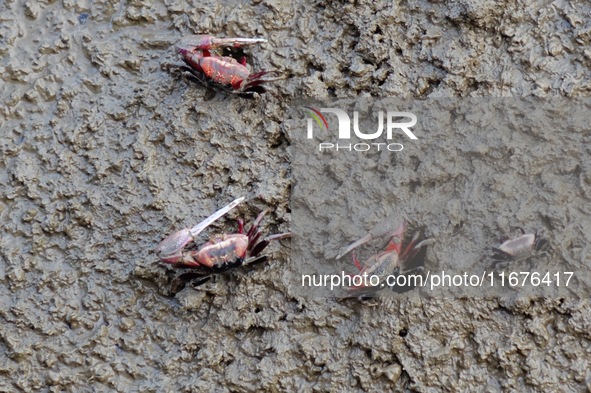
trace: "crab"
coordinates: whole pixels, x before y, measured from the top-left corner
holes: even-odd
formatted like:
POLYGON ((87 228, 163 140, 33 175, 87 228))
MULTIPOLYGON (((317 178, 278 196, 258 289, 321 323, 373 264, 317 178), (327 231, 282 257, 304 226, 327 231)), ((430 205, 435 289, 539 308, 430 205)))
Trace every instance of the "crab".
POLYGON ((262 38, 244 38, 240 37, 230 38, 218 38, 207 35, 195 35, 183 39, 177 46, 177 50, 187 66, 182 68, 201 81, 204 76, 219 84, 231 87, 235 93, 248 96, 257 93, 262 93, 266 91, 263 84, 280 79, 266 77, 276 71, 262 71, 251 73, 246 63, 246 57, 236 58, 232 56, 223 56, 215 50, 222 48, 239 48, 243 46, 268 42, 262 38))
POLYGON ((211 236, 208 242, 197 248, 189 244, 194 242, 197 235, 218 219, 226 214, 245 199, 239 198, 214 213, 198 224, 191 228, 177 231, 167 237, 159 243, 155 250, 159 255, 161 261, 179 268, 189 268, 193 271, 188 274, 192 277, 206 277, 199 285, 207 281, 212 274, 218 273, 245 265, 261 263, 267 260, 267 256, 260 256, 261 252, 266 248, 271 241, 283 239, 291 236, 290 233, 275 234, 261 239, 262 234, 259 229, 260 223, 268 211, 261 212, 251 225, 249 230, 245 233, 243 220, 238 220, 238 233, 232 234, 219 234, 211 236))
MULTIPOLYGON (((380 283, 376 288, 364 284, 344 287, 348 294, 344 297, 365 297, 380 290, 385 286, 384 282, 388 276, 394 276, 406 274, 422 269, 424 254, 419 255, 432 240, 426 239, 418 242, 420 235, 418 231, 409 242, 403 247, 403 242, 407 225, 404 221, 398 225, 385 221, 375 226, 367 235, 357 241, 342 249, 337 258, 338 259, 353 250, 352 259, 360 273, 351 276, 352 281, 357 277, 378 276, 380 283), (387 236, 388 242, 384 250, 372 256, 363 264, 357 259, 354 249, 376 238, 387 236)), ((403 287, 390 287, 393 291, 401 293, 414 288, 410 285, 403 287)))
POLYGON ((529 257, 536 251, 544 251, 548 246, 548 241, 542 237, 540 230, 535 233, 525 233, 524 229, 519 227, 521 234, 520 236, 514 237, 504 236, 500 238, 498 244, 491 246, 492 252, 491 258, 499 262, 506 261, 504 262, 521 260, 529 257))

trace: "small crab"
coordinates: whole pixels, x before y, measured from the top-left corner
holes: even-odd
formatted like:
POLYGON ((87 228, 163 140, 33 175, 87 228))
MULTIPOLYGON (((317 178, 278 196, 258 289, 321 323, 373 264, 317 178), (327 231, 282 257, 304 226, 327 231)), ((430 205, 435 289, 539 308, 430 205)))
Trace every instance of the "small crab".
MULTIPOLYGON (((431 243, 431 239, 418 241, 420 234, 416 233, 412 239, 403 248, 403 242, 407 224, 403 222, 398 225, 385 221, 375 226, 367 235, 341 250, 337 259, 356 248, 376 238, 387 236, 389 240, 384 250, 371 257, 362 265, 353 252, 353 261, 360 272, 350 277, 353 279, 357 276, 377 276, 380 280, 380 284, 377 288, 364 285, 345 287, 345 290, 355 297, 364 297, 369 294, 377 292, 385 286, 384 282, 388 276, 398 276, 422 269, 424 254, 419 255, 425 246, 431 243)), ((390 287, 393 291, 401 293, 410 290, 413 286, 408 285, 403 287, 390 287)), ((352 297, 348 295, 344 297, 352 297)))
POLYGON ((514 237, 504 236, 500 238, 498 244, 491 246, 492 252, 491 258, 497 261, 515 261, 525 259, 532 255, 533 252, 545 250, 548 246, 548 241, 542 237, 540 232, 526 234, 523 228, 517 228, 521 231, 521 236, 514 237))
POLYGON ((265 78, 275 71, 260 71, 252 74, 247 66, 245 57, 241 57, 239 60, 231 56, 223 56, 215 51, 219 48, 227 47, 232 48, 239 48, 243 46, 267 42, 264 38, 218 38, 207 35, 196 35, 185 38, 178 44, 177 49, 186 65, 183 69, 189 72, 198 79, 202 79, 202 74, 219 84, 229 86, 238 94, 249 95, 256 93, 265 93, 265 89, 262 85, 268 82, 274 81, 280 78, 265 78))
POLYGON ((197 235, 219 218, 226 214, 245 199, 239 198, 217 211, 200 223, 190 229, 183 229, 173 233, 159 243, 156 249, 161 261, 180 268, 190 268, 194 270, 190 276, 205 277, 244 265, 248 265, 267 261, 267 256, 260 256, 261 252, 266 248, 270 241, 283 239, 289 237, 291 233, 285 233, 273 235, 261 239, 262 235, 258 227, 267 211, 261 212, 252 224, 248 232, 244 234, 244 224, 242 220, 238 220, 238 234, 221 234, 212 236, 209 241, 200 247, 186 247, 194 241, 197 235))

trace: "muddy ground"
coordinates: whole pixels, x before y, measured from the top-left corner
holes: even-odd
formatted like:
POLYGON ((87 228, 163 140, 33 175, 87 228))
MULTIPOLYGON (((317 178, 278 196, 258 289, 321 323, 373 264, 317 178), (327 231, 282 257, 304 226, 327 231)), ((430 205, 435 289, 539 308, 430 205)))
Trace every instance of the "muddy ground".
MULTIPOLYGON (((588 96, 591 85, 591 7, 584 1, 525 2, 461 1, 357 2, 238 2, 226 5, 200 1, 12 1, 0 4, 1 149, 0 332, 0 391, 429 391, 452 390, 491 391, 583 391, 591 389, 590 348, 591 312, 587 298, 451 299, 387 299, 372 306, 356 301, 306 298, 293 289, 289 241, 269 246, 270 264, 225 275, 194 290, 189 287, 174 296, 170 293, 171 270, 159 264, 152 250, 162 238, 176 228, 192 225, 231 200, 244 195, 249 200, 213 226, 216 230, 234 230, 236 217, 254 218, 262 209, 272 208, 264 227, 271 233, 291 230, 291 140, 283 123, 294 100, 303 98, 386 97, 588 96), (184 36, 198 33, 226 36, 267 36, 269 43, 247 51, 254 69, 277 69, 287 79, 272 84, 270 93, 250 100, 186 80, 169 65, 180 64, 172 45, 184 36)), ((579 130, 565 140, 577 146, 551 157, 569 157, 548 177, 556 207, 544 205, 542 225, 560 233, 564 248, 554 246, 551 256, 581 267, 589 263, 589 201, 591 188, 589 134, 579 130), (582 206, 571 205, 573 193, 582 206)), ((485 229, 475 243, 485 242, 513 224, 508 212, 485 229)), ((538 222, 540 205, 519 204, 518 221, 538 222)), ((444 183, 445 161, 427 159, 429 174, 444 183)), ((452 202, 443 206, 455 222, 472 220, 452 202)), ((414 185, 402 181, 396 198, 411 197, 414 185)), ((493 152, 481 149, 470 160, 494 160, 493 152)), ((537 166, 530 159, 526 171, 537 166)))

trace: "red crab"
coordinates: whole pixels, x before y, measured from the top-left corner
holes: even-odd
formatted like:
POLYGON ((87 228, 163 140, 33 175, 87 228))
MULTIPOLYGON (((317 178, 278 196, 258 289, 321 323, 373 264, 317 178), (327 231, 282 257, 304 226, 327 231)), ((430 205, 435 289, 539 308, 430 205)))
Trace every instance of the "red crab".
POLYGON ((431 243, 430 239, 418 242, 419 236, 418 231, 411 240, 403 248, 403 241, 407 223, 403 222, 397 226, 385 221, 375 226, 367 235, 341 250, 337 259, 356 248, 376 238, 387 236, 389 240, 384 250, 370 257, 365 263, 361 264, 353 252, 353 260, 360 273, 349 276, 355 284, 355 279, 362 284, 344 287, 348 293, 346 297, 364 297, 372 294, 382 289, 386 286, 399 293, 412 289, 415 285, 394 286, 387 282, 388 277, 392 279, 399 275, 403 275, 422 268, 424 255, 418 255, 424 247, 431 243), (375 287, 367 284, 370 276, 378 277, 379 281, 375 287))
POLYGON ((247 66, 245 56, 238 60, 231 56, 222 56, 215 50, 224 47, 238 48, 242 46, 268 42, 262 38, 218 38, 207 35, 195 35, 182 40, 177 49, 183 60, 187 65, 184 69, 192 74, 198 79, 202 79, 202 75, 222 85, 230 86, 237 93, 247 95, 255 93, 262 93, 267 90, 261 85, 279 78, 264 78, 275 71, 260 71, 252 74, 247 66))
POLYGON ((156 249, 161 261, 180 268, 190 268, 194 270, 191 275, 197 277, 208 277, 200 283, 206 282, 211 274, 221 272, 241 266, 264 262, 268 258, 259 254, 266 248, 270 241, 283 239, 289 237, 291 233, 285 233, 273 235, 261 239, 261 233, 258 227, 266 212, 260 213, 251 226, 247 233, 244 233, 244 224, 242 220, 238 220, 238 234, 222 234, 212 236, 209 241, 200 247, 187 247, 188 244, 195 240, 196 236, 212 223, 227 213, 245 199, 239 198, 217 211, 200 223, 190 229, 182 229, 170 235, 158 244, 156 249))

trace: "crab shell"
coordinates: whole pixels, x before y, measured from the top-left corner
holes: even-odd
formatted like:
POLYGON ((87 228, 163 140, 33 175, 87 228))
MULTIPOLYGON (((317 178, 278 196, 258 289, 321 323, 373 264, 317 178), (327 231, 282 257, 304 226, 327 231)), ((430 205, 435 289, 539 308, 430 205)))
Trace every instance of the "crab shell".
POLYGON ((209 241, 202 246, 197 250, 184 253, 178 253, 169 257, 160 257, 163 262, 185 267, 198 267, 202 266, 207 268, 222 269, 232 266, 240 266, 248 254, 249 239, 247 235, 241 234, 223 234, 211 237, 209 241))
POLYGON ((540 237, 539 233, 533 234, 524 234, 516 238, 506 240, 499 245, 492 247, 495 259, 513 259, 529 255, 533 251, 538 251, 546 247, 548 241, 540 237))
POLYGON ((219 84, 226 85, 230 85, 237 90, 240 87, 243 81, 247 80, 251 73, 247 67, 231 57, 226 56, 222 57, 205 56, 197 50, 197 52, 184 49, 178 49, 184 60, 193 68, 201 71, 208 77, 219 84))
POLYGON ((231 234, 229 235, 217 235, 213 237, 196 252, 193 257, 197 262, 196 266, 202 265, 207 267, 222 266, 233 263, 237 260, 243 260, 246 256, 249 243, 248 236, 243 234, 231 234))

